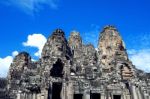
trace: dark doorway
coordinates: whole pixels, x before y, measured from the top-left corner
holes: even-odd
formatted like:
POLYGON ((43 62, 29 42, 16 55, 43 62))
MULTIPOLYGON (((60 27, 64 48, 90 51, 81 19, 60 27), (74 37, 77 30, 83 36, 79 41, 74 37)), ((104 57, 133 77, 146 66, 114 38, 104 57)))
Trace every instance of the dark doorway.
POLYGON ((98 93, 91 93, 90 95, 90 99, 101 99, 101 97, 99 96, 102 96, 98 93))
POLYGON ((82 99, 83 95, 84 94, 74 94, 74 99, 82 99))
MULTIPOLYGON (((62 87, 62 83, 53 83, 52 88, 52 99, 61 99, 61 93, 62 87)), ((49 97, 49 99, 50 99, 50 98, 49 97)))
POLYGON ((113 99, 121 99, 121 95, 113 95, 113 99))
POLYGON ((50 71, 50 75, 53 77, 63 77, 63 64, 61 60, 59 58, 53 66, 51 70, 50 71))

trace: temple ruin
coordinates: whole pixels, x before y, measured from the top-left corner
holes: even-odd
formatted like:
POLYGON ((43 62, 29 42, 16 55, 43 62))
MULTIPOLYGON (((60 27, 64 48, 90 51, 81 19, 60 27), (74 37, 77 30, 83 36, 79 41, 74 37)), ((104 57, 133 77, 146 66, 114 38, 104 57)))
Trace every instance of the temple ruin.
POLYGON ((149 74, 137 69, 136 68, 129 59, 128 56, 125 45, 117 29, 113 26, 106 26, 100 33, 97 49, 97 51, 92 44, 83 44, 82 39, 79 32, 72 31, 68 40, 66 39, 64 31, 60 29, 56 29, 48 39, 43 48, 41 56, 39 60, 35 62, 31 61, 31 56, 26 52, 22 52, 17 55, 14 59, 10 67, 9 72, 7 77, 7 81, 6 90, 3 91, 8 94, 4 96, 0 94, 0 99, 150 99, 150 76, 149 74))

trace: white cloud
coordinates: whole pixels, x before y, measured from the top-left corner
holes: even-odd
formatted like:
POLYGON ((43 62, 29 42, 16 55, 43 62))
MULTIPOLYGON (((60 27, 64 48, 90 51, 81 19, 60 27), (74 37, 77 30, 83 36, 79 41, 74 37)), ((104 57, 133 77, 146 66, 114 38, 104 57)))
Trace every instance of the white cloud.
POLYGON ((33 13, 38 12, 44 8, 44 5, 46 5, 53 9, 57 9, 58 5, 57 4, 58 0, 3 0, 1 1, 6 2, 4 3, 10 6, 14 6, 17 7, 25 12, 29 14, 35 14, 33 13))
POLYGON ((17 54, 18 56, 18 51, 14 51, 13 53, 12 51, 12 55, 14 58, 17 54))
POLYGON ((29 34, 27 41, 25 42, 23 42, 24 47, 25 46, 34 47, 38 49, 38 50, 34 55, 38 57, 42 56, 41 55, 42 49, 47 40, 45 36, 41 34, 31 34, 30 36, 29 34))
POLYGON ((17 55, 18 53, 19 52, 15 51, 13 53, 12 51, 12 56, 8 56, 3 58, 0 58, 0 77, 6 77, 11 63, 12 63, 13 59, 13 57, 17 55))
POLYGON ((98 51, 98 48, 95 48, 96 51, 98 51))
POLYGON ((129 55, 130 58, 133 63, 137 68, 142 70, 146 72, 150 72, 150 49, 144 49, 142 50, 138 50, 140 51, 134 50, 130 50, 128 51, 129 55))
MULTIPOLYGON (((22 43, 24 44, 22 45, 29 47, 27 46, 32 47, 34 47, 38 49, 39 50, 35 53, 35 57, 36 56, 40 57, 42 50, 43 47, 46 41, 46 37, 41 34, 31 34, 33 35, 29 35, 27 41, 22 43)), ((10 64, 12 63, 13 59, 17 54, 18 56, 18 51, 13 51, 12 54, 13 55, 7 56, 3 58, 0 57, 0 77, 6 77, 9 69, 10 64)))

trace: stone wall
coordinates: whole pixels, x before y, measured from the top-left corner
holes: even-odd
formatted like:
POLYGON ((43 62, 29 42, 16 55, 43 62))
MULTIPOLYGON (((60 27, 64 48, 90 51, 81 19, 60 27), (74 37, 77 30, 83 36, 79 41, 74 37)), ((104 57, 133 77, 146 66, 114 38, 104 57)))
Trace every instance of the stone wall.
POLYGON ((48 39, 43 48, 41 58, 36 62, 32 62, 30 55, 26 52, 22 52, 15 57, 10 67, 7 79, 8 81, 7 87, 6 89, 11 99, 150 99, 150 76, 142 71, 136 69, 135 67, 129 59, 126 50, 125 45, 117 29, 113 26, 106 26, 100 34, 98 46, 98 50, 96 50, 92 44, 83 44, 82 39, 79 32, 75 31, 71 32, 71 34, 68 41, 65 37, 65 33, 60 29, 56 29, 48 39))

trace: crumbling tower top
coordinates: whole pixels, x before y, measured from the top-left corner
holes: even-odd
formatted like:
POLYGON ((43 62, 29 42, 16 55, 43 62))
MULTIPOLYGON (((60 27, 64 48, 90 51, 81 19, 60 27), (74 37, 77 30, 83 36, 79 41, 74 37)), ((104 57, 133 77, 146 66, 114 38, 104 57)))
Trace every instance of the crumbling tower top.
POLYGON ((70 36, 69 39, 69 45, 74 51, 74 49, 78 49, 82 47, 82 39, 79 33, 80 32, 74 31, 72 31, 70 36))
POLYGON ((63 30, 61 29, 57 29, 51 34, 54 35, 60 35, 64 36, 65 34, 63 30))
POLYGON ((128 59, 128 55, 127 57, 125 46, 123 41, 118 31, 114 26, 108 25, 107 27, 106 25, 100 34, 99 42, 98 46, 99 54, 99 59, 101 63, 105 67, 111 68, 112 61, 118 57, 119 60, 122 56, 124 60, 127 60, 128 59))
POLYGON ((118 31, 116 27, 112 25, 108 25, 104 27, 104 30, 106 30, 106 29, 118 31))
POLYGON ((100 34, 99 42, 98 47, 98 48, 101 52, 101 54, 110 54, 110 50, 112 52, 116 52, 118 50, 125 50, 125 46, 123 41, 118 31, 114 26, 108 25, 107 27, 106 25, 100 34))

